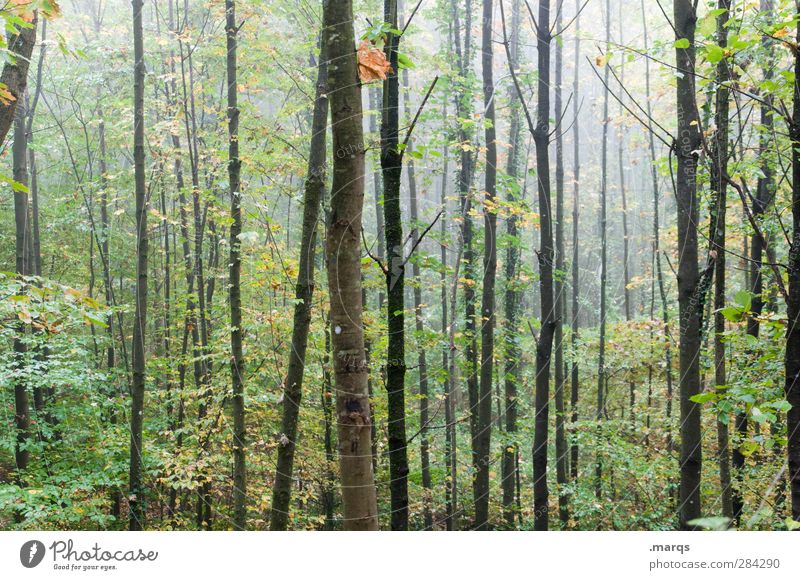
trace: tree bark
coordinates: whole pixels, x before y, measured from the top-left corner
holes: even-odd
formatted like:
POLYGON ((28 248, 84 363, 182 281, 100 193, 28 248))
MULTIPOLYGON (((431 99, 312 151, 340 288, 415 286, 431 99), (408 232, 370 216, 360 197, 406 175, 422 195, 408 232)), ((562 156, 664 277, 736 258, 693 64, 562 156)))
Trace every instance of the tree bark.
MULTIPOLYGON (((518 309, 520 298, 518 288, 519 247, 518 243, 519 227, 519 217, 512 211, 507 220, 507 234, 510 239, 506 250, 505 271, 505 318, 504 347, 505 353, 504 374, 505 423, 506 437, 503 450, 502 477, 503 499, 503 513, 507 525, 513 527, 516 513, 515 506, 515 492, 517 457, 519 451, 516 439, 518 410, 517 393, 520 377, 520 364, 521 352, 518 333, 518 309)), ((508 204, 513 205, 519 202, 519 176, 521 133, 521 122, 519 96, 512 86, 509 91, 509 144, 506 171, 510 181, 508 189, 508 204)), ((514 0, 512 7, 509 66, 515 69, 519 67, 519 56, 520 0, 514 0)))
MULTIPOLYGON (((608 162, 609 71, 610 63, 606 62, 604 69, 604 87, 603 116, 601 164, 600 205, 600 251, 601 255, 600 270, 600 313, 597 400, 596 418, 598 423, 597 430, 598 446, 602 435, 601 421, 606 414, 606 403, 605 393, 607 382, 605 364, 606 334, 607 302, 607 202, 608 162)), ((598 500, 602 498, 602 483, 603 461, 598 447, 595 469, 595 494, 598 500)), ((605 7, 605 16, 606 34, 605 51, 607 56, 610 50, 610 0, 606 0, 605 7)))
POLYGON ((694 5, 691 0, 674 0, 674 21, 676 41, 685 39, 689 43, 687 48, 676 47, 676 61, 678 72, 676 91, 678 137, 674 152, 677 159, 676 196, 678 211, 678 283, 680 326, 679 362, 680 366, 681 439, 679 523, 681 529, 691 529, 690 521, 700 517, 701 513, 700 489, 702 461, 700 418, 700 406, 690 399, 700 391, 700 372, 699 365, 701 345, 700 333, 704 304, 698 265, 697 225, 698 221, 697 177, 698 153, 701 143, 698 115, 695 100, 695 81, 694 77, 695 55, 694 39, 697 17, 694 5))
POLYGON ((496 206, 497 154, 494 95, 493 64, 493 4, 492 0, 483 0, 482 39, 482 62, 483 92, 485 107, 485 138, 486 156, 484 174, 484 249, 481 317, 481 358, 476 446, 477 458, 475 478, 475 529, 488 530, 490 448, 491 444, 492 386, 493 375, 496 271, 497 265, 496 230, 497 212, 496 206))
POLYGON ((370 414, 364 346, 360 268, 361 262, 361 219, 364 197, 364 150, 362 120, 361 85, 357 75, 352 0, 325 0, 323 4, 323 29, 331 61, 337 64, 329 69, 329 86, 334 156, 331 213, 326 246, 326 257, 330 298, 336 401, 344 524, 345 530, 378 530, 377 505, 371 457, 370 414))
POLYGON ((228 163, 229 190, 231 198, 231 209, 229 279, 231 365, 232 391, 233 438, 232 443, 234 462, 233 485, 234 509, 233 524, 235 529, 242 530, 246 529, 247 510, 246 503, 246 439, 243 348, 242 343, 241 278, 241 248, 239 236, 242 229, 241 161, 239 157, 239 115, 237 87, 237 45, 238 25, 236 21, 235 0, 226 0, 226 56, 228 137, 229 141, 228 163))
POLYGON ((573 188, 572 211, 572 258, 571 271, 572 293, 571 316, 571 349, 572 353, 571 376, 571 394, 570 401, 573 435, 570 450, 570 474, 574 482, 578 480, 579 449, 575 432, 578 419, 579 385, 579 365, 576 353, 579 335, 579 304, 580 288, 579 261, 580 173, 580 154, 579 107, 578 97, 580 73, 580 22, 581 0, 576 0, 575 39, 575 53, 572 104, 573 104, 573 188))
MULTIPOLYGON (((726 275, 726 223, 727 195, 728 151, 730 95, 728 84, 731 76, 730 65, 726 59, 722 59, 717 66, 716 74, 717 78, 715 100, 715 124, 717 129, 714 137, 712 167, 712 206, 711 232, 712 248, 716 256, 714 263, 715 273, 714 308, 714 351, 715 385, 717 392, 723 393, 727 383, 726 372, 725 318, 721 311, 725 307, 726 275)), ((728 416, 717 418, 718 459, 720 478, 722 514, 731 519, 735 515, 732 504, 730 464, 728 416)), ((717 16, 717 45, 723 48, 727 47, 727 29, 725 25, 730 18, 731 0, 718 0, 718 8, 726 11, 717 16)))
POLYGON ((12 60, 7 60, 0 74, 0 86, 5 86, 13 98, 0 102, 0 146, 4 143, 7 135, 15 119, 15 111, 19 103, 24 97, 27 85, 30 60, 37 38, 37 27, 38 15, 34 10, 31 26, 27 28, 20 28, 17 34, 10 36, 8 43, 8 53, 17 56, 12 60))
MULTIPOLYGON (((392 67, 384 83, 383 106, 381 122, 381 162, 383 181, 383 203, 387 256, 386 273, 388 342, 386 363, 388 410, 388 443, 390 474, 391 530, 408 530, 408 465, 405 420, 405 362, 404 295, 405 261, 400 192, 403 156, 399 148, 399 95, 398 52, 399 36, 389 32, 385 47, 386 56, 392 67)), ((384 0, 384 21, 397 28, 397 0, 384 0)))
POLYGON ((319 210, 324 193, 326 178, 326 141, 328 110, 327 81, 328 59, 325 35, 321 36, 315 100, 311 131, 311 139, 303 207, 303 223, 298 274, 295 291, 295 301, 291 348, 284 392, 283 414, 281 432, 283 436, 278 451, 270 525, 270 530, 286 530, 293 482, 293 464, 297 438, 299 412, 302 399, 302 390, 313 299, 319 210))
MULTIPOLYGON (((555 169, 556 189, 556 230, 555 235, 556 273, 554 284, 556 317, 555 332, 555 390, 554 397, 556 409, 555 427, 556 467, 556 477, 558 489, 559 516, 563 527, 569 521, 569 498, 564 488, 567 484, 568 472, 568 454, 565 427, 565 413, 564 390, 566 386, 564 360, 564 345, 563 326, 565 315, 565 290, 564 279, 565 267, 564 222, 564 175, 563 132, 559 125, 556 129, 556 165, 555 169)), ((561 118, 563 105, 562 89, 563 67, 563 43, 558 41, 555 48, 555 118, 561 118)), ((555 28, 561 31, 563 11, 560 7, 557 13, 555 28)))
MULTIPOLYGON (((792 510, 792 518, 796 521, 800 521, 800 85, 794 83, 793 111, 789 128, 792 147, 792 240, 788 258, 788 279, 789 293, 787 303, 787 326, 785 360, 785 396, 792 408, 787 412, 787 452, 792 510)), ((794 74, 800 79, 800 51, 794 51, 794 74)), ((800 43, 800 21, 798 21, 796 39, 800 43)), ((800 2, 796 2, 796 13, 800 17, 800 2)))
POLYGON ((142 17, 143 0, 132 0, 134 56, 134 169, 136 212, 136 242, 137 254, 135 308, 133 335, 133 356, 132 363, 133 375, 131 399, 131 423, 129 489, 129 526, 131 531, 144 529, 145 521, 145 493, 142 470, 142 434, 146 375, 145 366, 145 332, 147 325, 147 294, 148 272, 147 202, 146 195, 144 114, 144 92, 145 72, 142 17))

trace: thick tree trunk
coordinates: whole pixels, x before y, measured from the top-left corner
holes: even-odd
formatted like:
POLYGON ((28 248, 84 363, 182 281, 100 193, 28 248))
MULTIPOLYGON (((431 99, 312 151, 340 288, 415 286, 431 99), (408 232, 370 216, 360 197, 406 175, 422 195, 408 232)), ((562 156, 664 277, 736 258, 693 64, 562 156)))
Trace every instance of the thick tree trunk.
POLYGON ((0 75, 0 86, 4 86, 13 98, 9 99, 3 99, 0 103, 0 146, 4 143, 7 135, 12 125, 15 121, 15 112, 19 103, 23 102, 28 80, 28 72, 31 56, 37 39, 37 12, 34 10, 30 28, 20 28, 18 33, 11 36, 8 41, 8 53, 17 56, 13 59, 7 59, 0 75))
POLYGON ((692 397, 700 392, 700 379, 701 321, 703 314, 702 291, 698 265, 698 247, 697 232, 698 216, 697 181, 698 153, 701 143, 698 114, 695 99, 695 81, 694 76, 695 54, 694 40, 697 17, 692 0, 674 0, 674 21, 676 41, 688 42, 688 48, 676 47, 676 63, 679 72, 676 90, 678 139, 674 149, 677 160, 676 195, 678 214, 678 284, 680 323, 680 347, 679 351, 680 375, 681 440, 679 522, 681 529, 691 529, 690 521, 701 516, 701 500, 700 493, 702 458, 700 418, 700 405, 692 401, 692 397))
POLYGON ((303 227, 300 250, 300 259, 295 292, 295 303, 291 346, 287 375, 284 388, 283 417, 281 430, 282 436, 278 451, 270 525, 271 530, 287 530, 288 516, 293 480, 293 462, 297 439, 298 418, 301 402, 309 330, 310 326, 315 273, 315 254, 317 243, 317 230, 319 223, 319 210, 324 193, 326 178, 326 141, 328 110, 327 81, 327 51, 324 34, 321 39, 314 110, 311 129, 311 139, 303 209, 303 227))
POLYGON ((145 333, 147 322, 148 247, 145 160, 144 107, 144 90, 145 72, 142 18, 143 0, 132 0, 133 17, 134 65, 134 167, 136 214, 136 251, 137 255, 135 309, 133 336, 133 375, 131 399, 131 424, 129 490, 129 530, 143 530, 145 521, 145 493, 142 470, 142 436, 145 384, 145 333))
POLYGON ((361 87, 357 72, 352 4, 351 0, 325 0, 323 4, 323 28, 330 61, 338 64, 329 70, 329 91, 332 120, 333 152, 344 152, 334 155, 331 214, 327 239, 326 252, 330 299, 340 465, 345 530, 374 530, 378 528, 376 495, 371 456, 370 412, 364 346, 360 266, 361 262, 361 219, 364 197, 364 150, 362 120, 361 87))

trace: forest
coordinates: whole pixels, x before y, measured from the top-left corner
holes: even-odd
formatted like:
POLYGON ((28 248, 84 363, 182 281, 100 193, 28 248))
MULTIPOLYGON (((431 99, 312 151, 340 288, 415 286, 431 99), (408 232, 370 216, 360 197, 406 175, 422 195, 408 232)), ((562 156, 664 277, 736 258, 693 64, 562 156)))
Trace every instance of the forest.
POLYGON ((0 530, 798 530, 800 518, 800 0, 7 0, 1 4, 0 163, 0 530))

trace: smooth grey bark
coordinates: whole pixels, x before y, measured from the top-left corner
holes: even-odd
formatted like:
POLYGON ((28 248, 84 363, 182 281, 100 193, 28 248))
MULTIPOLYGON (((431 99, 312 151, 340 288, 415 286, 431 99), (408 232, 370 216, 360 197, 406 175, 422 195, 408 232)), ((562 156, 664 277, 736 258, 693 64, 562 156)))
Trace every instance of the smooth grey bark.
POLYGON ((363 334, 361 280, 361 221, 364 197, 364 149, 362 119, 361 85, 358 79, 352 4, 351 0, 325 0, 323 4, 323 31, 330 61, 337 64, 329 68, 329 89, 334 152, 344 152, 334 156, 332 189, 326 251, 331 316, 333 356, 343 510, 345 530, 378 530, 376 493, 372 466, 369 399, 363 334))

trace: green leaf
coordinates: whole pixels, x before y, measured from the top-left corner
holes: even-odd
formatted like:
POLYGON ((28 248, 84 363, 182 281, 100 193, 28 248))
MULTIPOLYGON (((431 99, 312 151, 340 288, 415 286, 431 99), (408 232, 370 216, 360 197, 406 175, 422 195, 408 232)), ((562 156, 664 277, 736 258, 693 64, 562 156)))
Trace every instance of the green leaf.
POLYGON ((715 400, 717 396, 714 392, 710 391, 706 391, 708 392, 700 393, 691 397, 690 396, 690 400, 694 402, 699 404, 703 404, 710 401, 715 400))
POLYGON ((715 44, 709 44, 705 46, 705 57, 708 62, 715 64, 723 60, 725 56, 725 52, 723 48, 715 44))
POLYGON ((732 322, 741 322, 744 313, 741 309, 734 307, 727 307, 720 310, 720 311, 726 319, 732 322))
POLYGON ((723 531, 728 529, 731 522, 730 518, 716 516, 718 517, 711 517, 699 518, 691 520, 687 523, 691 526, 697 527, 709 530, 719 531, 723 531))
POLYGON ((678 49, 686 49, 690 47, 690 43, 688 39, 686 38, 682 38, 677 40, 674 42, 674 47, 678 49))
POLYGON ((740 305, 745 311, 750 311, 752 304, 752 294, 745 290, 739 290, 735 295, 735 299, 736 303, 740 305))

